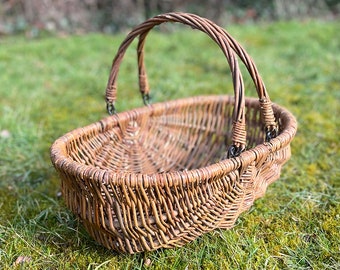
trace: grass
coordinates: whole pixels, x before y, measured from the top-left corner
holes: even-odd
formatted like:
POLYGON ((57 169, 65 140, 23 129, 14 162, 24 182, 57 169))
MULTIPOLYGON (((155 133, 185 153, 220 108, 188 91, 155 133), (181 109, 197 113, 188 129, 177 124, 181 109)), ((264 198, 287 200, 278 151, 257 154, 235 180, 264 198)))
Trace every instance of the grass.
MULTIPOLYGON (((229 231, 218 230, 203 236, 181 248, 157 251, 134 255, 119 255, 98 245, 87 235, 82 226, 66 208, 59 193, 59 181, 49 159, 49 147, 56 138, 73 129, 97 121, 106 115, 103 95, 111 61, 123 35, 111 36, 98 34, 64 37, 47 37, 30 41, 22 37, 7 37, 0 40, 0 99, 0 269, 13 269, 20 255, 27 269, 340 269, 340 211, 339 200, 340 174, 339 133, 340 76, 340 41, 338 36, 339 22, 310 21, 237 26, 230 26, 229 31, 247 50, 253 57, 263 77, 273 101, 288 108, 298 119, 299 131, 292 144, 292 158, 284 167, 281 178, 269 187, 265 197, 257 200, 253 208, 238 219, 236 227, 229 231)), ((153 32, 149 39, 146 57, 153 102, 200 94, 231 92, 226 63, 222 54, 205 36, 189 30, 180 29, 171 33, 153 32)), ((137 87, 135 52, 132 48, 128 53, 122 66, 119 81, 118 107, 120 111, 142 105, 137 87)), ((246 76, 247 96, 255 96, 249 78, 246 76)))

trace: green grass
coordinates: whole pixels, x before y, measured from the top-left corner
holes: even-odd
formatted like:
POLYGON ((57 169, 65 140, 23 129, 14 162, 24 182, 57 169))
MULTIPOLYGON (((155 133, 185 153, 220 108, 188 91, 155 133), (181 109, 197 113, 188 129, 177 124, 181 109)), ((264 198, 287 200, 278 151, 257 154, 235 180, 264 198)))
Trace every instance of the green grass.
MULTIPOLYGON (((339 203, 340 169, 340 116, 340 42, 338 34, 339 22, 312 21, 301 23, 295 22, 237 26, 228 27, 231 34, 244 46, 254 59, 264 79, 272 101, 286 107, 297 117, 299 124, 298 133, 292 144, 292 158, 284 167, 280 179, 269 187, 265 197, 257 200, 253 208, 238 219, 236 227, 231 230, 216 230, 181 248, 162 250, 134 255, 119 255, 98 245, 87 235, 82 226, 66 208, 59 194, 59 181, 49 159, 49 147, 56 138, 73 129, 97 121, 106 115, 103 95, 111 62, 123 35, 113 36, 94 34, 62 38, 48 37, 38 40, 28 40, 22 37, 8 37, 0 40, 0 212, 0 269, 11 269, 18 256, 30 257, 30 262, 24 263, 27 269, 308 269, 340 269, 340 208, 339 203)), ((148 42, 146 58, 153 101, 159 101, 199 94, 222 93, 232 93, 226 63, 221 52, 203 35, 188 29, 169 33, 153 32, 148 42)), ((120 111, 142 105, 137 86, 135 51, 131 49, 124 60, 119 78, 119 90, 117 106, 120 111)), ((256 95, 246 75, 247 97, 256 95)))

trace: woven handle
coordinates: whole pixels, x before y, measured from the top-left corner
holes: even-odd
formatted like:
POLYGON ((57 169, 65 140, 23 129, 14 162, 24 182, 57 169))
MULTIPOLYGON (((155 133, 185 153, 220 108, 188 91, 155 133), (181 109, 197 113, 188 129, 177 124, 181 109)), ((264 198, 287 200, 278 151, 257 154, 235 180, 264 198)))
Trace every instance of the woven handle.
POLYGON ((145 39, 150 30, 155 26, 167 22, 177 22, 188 25, 205 33, 219 45, 227 60, 232 74, 235 99, 235 103, 233 115, 233 136, 232 138, 233 144, 228 151, 231 156, 235 156, 241 153, 245 148, 246 142, 244 88, 242 76, 236 59, 233 50, 237 53, 246 66, 254 81, 260 100, 262 112, 265 124, 267 130, 267 134, 272 135, 274 130, 276 134, 276 128, 275 119, 272 110, 270 101, 262 81, 253 62, 244 50, 225 30, 208 20, 192 14, 182 13, 170 13, 157 16, 146 21, 138 26, 132 31, 128 35, 122 43, 113 61, 109 79, 106 91, 106 97, 109 113, 114 112, 114 103, 116 99, 117 87, 117 78, 120 65, 126 50, 134 39, 139 35, 138 52, 138 62, 140 91, 144 97, 148 97, 149 89, 144 63, 144 49, 145 39))
MULTIPOLYGON (((271 102, 263 81, 254 62, 248 54, 238 42, 224 29, 215 25, 212 21, 205 19, 193 14, 183 13, 170 13, 159 15, 146 22, 147 24, 152 23, 156 25, 166 22, 178 22, 186 24, 195 29, 198 29, 206 33, 219 45, 219 41, 214 38, 211 34, 218 35, 230 46, 243 62, 247 69, 255 85, 259 99, 262 114, 266 132, 266 140, 268 141, 272 138, 277 136, 277 126, 272 108, 272 104, 271 102), (208 31, 212 29, 212 32, 208 31)), ((151 28, 142 34, 141 33, 137 49, 138 55, 139 79, 140 91, 143 97, 144 103, 147 103, 149 99, 149 92, 150 92, 144 61, 144 46, 146 37, 151 28)))

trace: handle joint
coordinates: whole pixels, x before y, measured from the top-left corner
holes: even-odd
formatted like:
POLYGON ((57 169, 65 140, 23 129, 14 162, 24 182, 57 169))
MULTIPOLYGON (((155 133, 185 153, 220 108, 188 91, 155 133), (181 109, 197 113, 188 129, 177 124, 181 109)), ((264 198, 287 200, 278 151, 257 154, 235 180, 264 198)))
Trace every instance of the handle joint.
POLYGON ((149 104, 150 106, 150 95, 147 93, 142 93, 142 96, 144 105, 148 106, 149 104))
POLYGON ((115 103, 111 101, 107 101, 107 111, 109 115, 114 115, 116 113, 116 109, 114 104, 115 103))
POLYGON ((228 148, 227 155, 228 160, 230 158, 238 157, 245 149, 245 147, 243 146, 237 146, 234 144, 232 145, 228 148))
POLYGON ((277 127, 273 126, 269 127, 267 127, 266 130, 265 135, 266 133, 265 140, 267 142, 268 142, 272 139, 276 137, 277 137, 278 133, 278 131, 277 127))

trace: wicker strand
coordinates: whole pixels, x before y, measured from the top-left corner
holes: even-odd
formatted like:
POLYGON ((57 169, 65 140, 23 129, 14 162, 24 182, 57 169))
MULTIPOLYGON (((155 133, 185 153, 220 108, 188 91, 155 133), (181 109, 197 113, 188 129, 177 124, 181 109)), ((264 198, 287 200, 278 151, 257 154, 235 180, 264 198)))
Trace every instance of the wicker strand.
MULTIPOLYGON (((150 91, 148 80, 146 73, 146 70, 144 62, 144 51, 142 50, 137 49, 138 67, 139 79, 140 93, 141 91, 142 96, 148 95, 150 91)), ((147 35, 147 31, 146 33, 140 35, 138 46, 137 48, 144 48, 145 38, 142 38, 147 35)))
POLYGON ((246 139, 245 124, 241 122, 234 122, 233 127, 233 129, 232 140, 235 146, 239 148, 246 145, 246 139))
POLYGON ((265 99, 261 99, 259 100, 262 114, 264 121, 265 124, 266 122, 266 127, 269 128, 276 128, 277 125, 272 108, 272 104, 270 100, 265 99))

